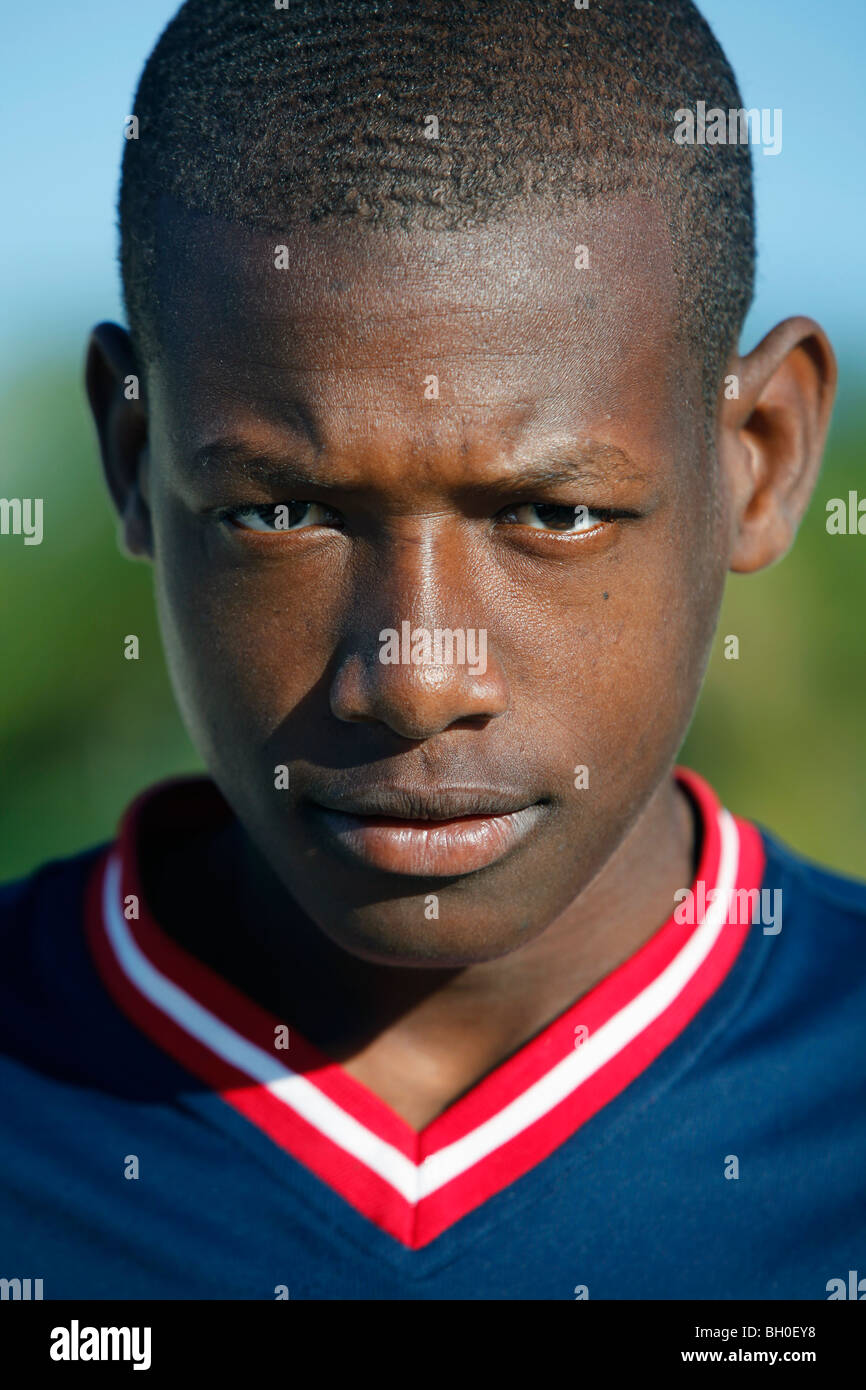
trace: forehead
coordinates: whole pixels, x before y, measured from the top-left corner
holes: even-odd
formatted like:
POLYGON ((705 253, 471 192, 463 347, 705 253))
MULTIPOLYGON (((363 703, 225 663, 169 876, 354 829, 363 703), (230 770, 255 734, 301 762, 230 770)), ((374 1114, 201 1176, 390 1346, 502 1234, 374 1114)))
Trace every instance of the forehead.
POLYGON ((431 398, 439 402, 434 429, 444 434, 520 430, 528 423, 551 432, 629 422, 647 436, 669 436, 672 409, 683 396, 683 376, 693 370, 680 345, 674 264, 667 222, 657 203, 633 195, 578 205, 567 212, 523 216, 458 232, 391 229, 351 222, 264 232, 162 206, 157 271, 161 352, 151 374, 177 429, 193 443, 219 427, 229 431, 243 414, 270 426, 299 411, 325 440, 360 425, 396 434, 433 426, 431 398))

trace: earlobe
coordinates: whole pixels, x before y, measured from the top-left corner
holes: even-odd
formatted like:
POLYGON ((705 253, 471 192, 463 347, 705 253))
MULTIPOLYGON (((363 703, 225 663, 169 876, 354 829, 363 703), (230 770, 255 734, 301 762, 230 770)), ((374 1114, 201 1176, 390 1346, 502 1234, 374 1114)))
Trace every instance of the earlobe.
POLYGON ((114 323, 101 323, 93 330, 88 347, 85 370, 85 385, 96 428, 106 481, 120 519, 123 542, 130 555, 152 557, 152 535, 149 510, 146 499, 147 441, 147 414, 143 396, 143 382, 129 335, 124 329, 114 323))
POLYGON ((780 560, 792 544, 817 482, 836 388, 837 370, 835 355, 824 331, 811 319, 796 316, 776 326, 748 356, 739 359, 733 368, 738 384, 739 396, 720 401, 718 442, 719 459, 727 492, 731 525, 729 568, 741 574, 756 571, 780 560))

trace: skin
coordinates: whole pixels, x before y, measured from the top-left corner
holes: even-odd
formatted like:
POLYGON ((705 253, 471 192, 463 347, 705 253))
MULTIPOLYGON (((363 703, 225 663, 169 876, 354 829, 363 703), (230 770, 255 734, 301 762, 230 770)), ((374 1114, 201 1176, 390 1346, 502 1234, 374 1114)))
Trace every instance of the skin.
POLYGON ((86 377, 107 477, 130 553, 151 559, 169 670, 190 733, 236 817, 223 831, 189 838, 145 864, 146 891, 158 918, 179 941, 334 1057, 419 1129, 637 949, 671 915, 674 891, 691 883, 699 849, 691 806, 670 775, 704 676, 727 571, 753 572, 778 560, 791 544, 817 478, 835 386, 835 359, 823 331, 810 319, 789 318, 725 370, 739 377, 739 400, 718 400, 714 454, 707 452, 697 366, 680 339, 672 252, 660 206, 632 196, 556 215, 530 211, 468 233, 409 233, 351 226, 300 228, 281 238, 165 208, 159 273, 160 353, 145 368, 141 401, 125 400, 123 378, 139 370, 125 330, 103 323, 92 334, 86 377), (528 834, 486 867, 439 877, 358 862, 335 844, 314 801, 385 787, 405 792, 405 815, 442 788, 493 788, 534 809, 528 834), (487 671, 381 663, 381 630, 413 627, 487 629, 487 671), (301 530, 261 532, 230 524, 223 512, 295 501, 320 503, 301 530), (582 533, 545 529, 533 503, 566 509, 589 507, 592 525, 582 533), (290 242, 290 268, 274 268, 274 244, 290 242), (574 244, 590 247, 591 269, 574 269, 574 244), (274 789, 275 766, 289 767, 289 789, 274 789), (424 397, 431 372, 439 378, 439 400, 424 397), (574 787, 576 766, 588 768, 589 787, 574 787), (438 919, 424 912, 429 893, 438 897, 438 919))

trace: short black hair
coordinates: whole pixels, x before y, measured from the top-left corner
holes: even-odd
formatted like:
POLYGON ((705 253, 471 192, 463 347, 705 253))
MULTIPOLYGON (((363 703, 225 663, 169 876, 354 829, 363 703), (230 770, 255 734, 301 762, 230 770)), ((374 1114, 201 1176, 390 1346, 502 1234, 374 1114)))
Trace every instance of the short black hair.
POLYGON ((734 75, 715 37, 691 0, 591 0, 584 10, 565 0, 286 0, 187 0, 162 34, 144 69, 135 100, 139 136, 126 141, 120 196, 121 265, 128 319, 136 353, 143 364, 158 350, 158 317, 155 284, 158 201, 165 195, 186 207, 260 229, 285 230, 293 223, 361 219, 380 225, 453 229, 512 216, 527 204, 555 205, 640 190, 663 205, 671 225, 683 337, 701 365, 704 403, 712 403, 753 294, 755 263, 751 156, 748 144, 678 144, 672 139, 679 109, 743 107, 734 75), (431 114, 439 120, 439 139, 426 138, 431 114))

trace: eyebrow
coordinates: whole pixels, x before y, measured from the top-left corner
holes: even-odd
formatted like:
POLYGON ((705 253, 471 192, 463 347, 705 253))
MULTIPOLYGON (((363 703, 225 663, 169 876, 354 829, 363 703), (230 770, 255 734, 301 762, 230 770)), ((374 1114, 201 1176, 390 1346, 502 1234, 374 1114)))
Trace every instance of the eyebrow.
POLYGON ((285 450, 264 450, 254 447, 243 441, 228 439, 218 439, 195 450, 189 458, 190 467, 199 474, 212 471, 242 473, 245 477, 269 481, 296 478, 313 482, 312 476, 301 466, 290 447, 285 450))
MULTIPOLYGON (((555 485, 579 482, 597 482, 606 483, 645 480, 646 474, 622 448, 597 441, 590 440, 580 445, 573 443, 548 447, 538 459, 515 465, 514 470, 503 477, 501 482, 521 485, 525 482, 537 485, 555 485)), ((500 487, 500 479, 494 479, 490 486, 500 487)))
MULTIPOLYGON (((581 483, 618 483, 646 479, 647 475, 621 447, 589 439, 582 444, 560 442, 546 449, 540 458, 524 462, 513 461, 511 467, 495 476, 466 480, 466 490, 480 495, 510 487, 553 486, 581 483)), ((190 467, 199 473, 212 471, 240 473, 245 479, 273 486, 299 485, 344 492, 368 491, 368 487, 348 478, 315 476, 302 462, 303 446, 295 453, 290 444, 285 450, 261 450, 240 439, 220 438, 196 449, 189 459, 190 467)))

